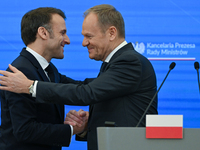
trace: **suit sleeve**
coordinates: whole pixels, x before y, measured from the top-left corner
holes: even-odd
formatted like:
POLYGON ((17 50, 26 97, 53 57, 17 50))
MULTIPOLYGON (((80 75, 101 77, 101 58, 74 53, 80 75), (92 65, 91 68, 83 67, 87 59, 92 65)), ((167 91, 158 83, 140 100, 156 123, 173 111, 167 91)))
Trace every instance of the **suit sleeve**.
POLYGON ((76 85, 72 84, 58 84, 52 83, 38 82, 36 98, 37 102, 42 102, 56 103, 72 105, 88 105, 104 101, 122 96, 135 92, 139 85, 141 81, 142 68, 141 63, 139 59, 133 55, 125 55, 125 56, 115 60, 115 62, 111 63, 107 71, 91 82, 87 84, 76 85))
POLYGON ((83 81, 75 80, 71 78, 67 77, 64 75, 60 74, 60 80, 61 78, 60 83, 66 84, 70 84, 69 83, 80 85, 83 84, 87 84, 95 79, 96 78, 87 78, 83 81))

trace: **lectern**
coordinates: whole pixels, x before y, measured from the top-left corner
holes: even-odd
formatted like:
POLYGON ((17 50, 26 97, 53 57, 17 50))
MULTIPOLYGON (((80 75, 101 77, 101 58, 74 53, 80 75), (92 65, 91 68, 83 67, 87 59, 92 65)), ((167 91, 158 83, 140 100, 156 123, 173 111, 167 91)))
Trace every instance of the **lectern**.
POLYGON ((98 146, 98 150, 200 150, 200 129, 198 128, 183 128, 183 139, 147 139, 146 136, 146 128, 144 127, 98 127, 97 130, 98 146))

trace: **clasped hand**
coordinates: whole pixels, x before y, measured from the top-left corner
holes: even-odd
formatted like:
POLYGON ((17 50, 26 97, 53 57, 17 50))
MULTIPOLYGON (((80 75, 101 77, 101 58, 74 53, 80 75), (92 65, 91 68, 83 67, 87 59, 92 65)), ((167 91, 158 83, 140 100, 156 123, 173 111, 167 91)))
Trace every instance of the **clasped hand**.
POLYGON ((84 112, 81 108, 78 112, 75 110, 71 110, 66 114, 66 118, 65 119, 64 124, 69 124, 73 126, 73 134, 77 134, 87 130, 87 125, 89 114, 89 112, 85 111, 84 112))

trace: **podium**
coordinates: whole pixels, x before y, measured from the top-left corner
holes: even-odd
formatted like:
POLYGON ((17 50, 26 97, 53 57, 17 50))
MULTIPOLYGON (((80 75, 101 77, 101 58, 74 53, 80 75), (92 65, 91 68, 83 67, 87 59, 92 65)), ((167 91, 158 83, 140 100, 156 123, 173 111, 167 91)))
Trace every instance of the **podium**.
POLYGON ((199 150, 200 148, 200 129, 198 128, 183 128, 183 139, 147 139, 146 136, 146 128, 144 127, 98 127, 97 129, 98 149, 99 150, 199 150))

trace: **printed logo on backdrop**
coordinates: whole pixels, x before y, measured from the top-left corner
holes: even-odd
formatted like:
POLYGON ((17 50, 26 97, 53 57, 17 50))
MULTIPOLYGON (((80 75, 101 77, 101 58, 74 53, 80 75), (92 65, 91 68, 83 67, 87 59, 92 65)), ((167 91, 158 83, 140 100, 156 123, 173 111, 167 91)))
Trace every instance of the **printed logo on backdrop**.
POLYGON ((142 41, 141 43, 136 42, 136 44, 132 43, 134 48, 135 48, 135 50, 141 54, 143 54, 145 51, 145 45, 142 41))
POLYGON ((132 44, 136 51, 140 53, 141 54, 145 55, 149 59, 154 60, 169 59, 186 60, 195 60, 195 54, 191 51, 194 50, 195 50, 196 46, 194 43, 181 43, 177 42, 173 43, 158 43, 146 42, 148 43, 140 42, 135 42, 137 43, 132 43, 132 44))

